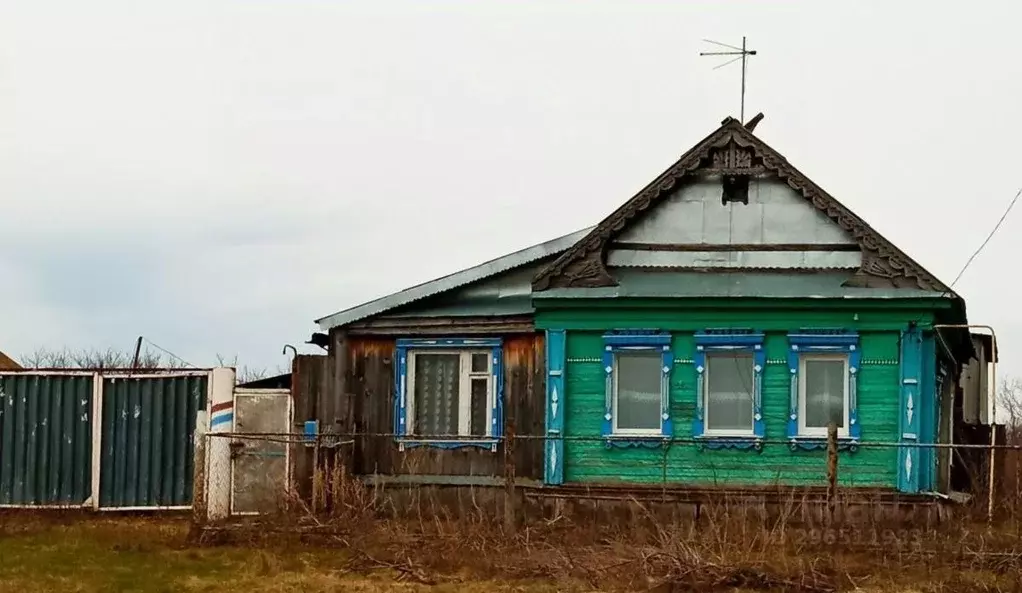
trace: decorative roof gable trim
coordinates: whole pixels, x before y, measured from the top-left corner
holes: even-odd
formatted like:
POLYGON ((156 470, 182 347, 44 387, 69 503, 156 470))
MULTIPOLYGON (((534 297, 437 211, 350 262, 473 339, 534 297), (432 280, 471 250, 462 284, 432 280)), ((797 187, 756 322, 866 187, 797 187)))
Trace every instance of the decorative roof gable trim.
POLYGON ((772 172, 798 192, 817 209, 853 236, 859 244, 863 254, 863 263, 847 284, 851 286, 913 287, 952 294, 949 288, 850 210, 791 165, 782 155, 759 139, 737 120, 729 117, 723 121, 721 126, 683 155, 678 161, 600 223, 588 234, 537 274, 533 282, 534 292, 557 288, 617 286, 616 282, 606 268, 606 253, 609 242, 634 220, 676 187, 680 180, 699 171, 729 175, 745 175, 772 172))

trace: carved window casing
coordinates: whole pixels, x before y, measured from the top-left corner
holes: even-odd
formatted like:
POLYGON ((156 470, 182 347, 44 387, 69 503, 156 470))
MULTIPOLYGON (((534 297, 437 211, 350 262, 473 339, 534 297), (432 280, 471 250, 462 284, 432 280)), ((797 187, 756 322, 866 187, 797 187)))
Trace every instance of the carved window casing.
POLYGON ((502 343, 500 339, 474 338, 443 339, 398 339, 397 344, 397 360, 394 409, 395 433, 400 450, 410 447, 425 446, 444 448, 477 447, 495 451, 502 433, 503 421, 503 372, 502 343))

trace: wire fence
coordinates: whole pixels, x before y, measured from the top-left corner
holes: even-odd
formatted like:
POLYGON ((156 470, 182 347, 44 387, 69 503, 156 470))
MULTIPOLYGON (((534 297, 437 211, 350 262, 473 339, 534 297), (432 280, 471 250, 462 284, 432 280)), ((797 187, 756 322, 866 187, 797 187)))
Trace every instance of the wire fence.
MULTIPOLYGON (((1018 525, 1022 519, 1022 444, 1001 434, 993 447, 988 441, 968 443, 918 443, 894 441, 852 441, 840 438, 804 440, 781 438, 708 439, 681 437, 615 439, 599 435, 504 435, 498 438, 447 434, 406 436, 388 432, 320 433, 207 433, 204 448, 208 460, 204 482, 208 502, 216 500, 221 516, 268 514, 298 508, 313 514, 330 510, 340 494, 366 502, 351 484, 370 489, 377 503, 381 494, 460 486, 473 491, 471 505, 478 506, 482 495, 513 522, 524 499, 610 501, 651 501, 700 504, 727 496, 751 500, 794 498, 819 504, 828 513, 854 499, 878 504, 947 503, 989 520, 1006 520, 1018 525), (550 464, 561 462, 563 484, 550 484, 550 464), (905 482, 913 486, 913 492, 898 491, 905 482), (556 462, 550 456, 551 449, 562 457, 556 462)), ((390 501, 392 507, 411 503, 390 501)))

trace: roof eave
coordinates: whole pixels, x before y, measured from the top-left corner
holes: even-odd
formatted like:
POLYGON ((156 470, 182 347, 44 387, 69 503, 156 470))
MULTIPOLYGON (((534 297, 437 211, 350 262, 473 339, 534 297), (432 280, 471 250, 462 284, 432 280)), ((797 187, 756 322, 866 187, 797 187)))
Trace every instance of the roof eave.
POLYGON ((555 255, 566 250, 591 231, 593 227, 589 227, 570 234, 546 241, 440 278, 426 282, 321 318, 314 322, 325 331, 386 312, 395 308, 402 306, 503 273, 544 258, 555 255))

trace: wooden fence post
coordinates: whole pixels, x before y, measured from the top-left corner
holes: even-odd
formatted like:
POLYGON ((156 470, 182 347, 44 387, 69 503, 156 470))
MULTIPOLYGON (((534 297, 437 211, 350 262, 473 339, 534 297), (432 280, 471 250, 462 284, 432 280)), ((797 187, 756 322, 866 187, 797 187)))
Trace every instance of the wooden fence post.
POLYGON ((515 424, 513 419, 509 419, 505 428, 504 451, 505 481, 504 524, 506 532, 510 534, 515 532, 517 523, 516 510, 515 466, 514 457, 515 433, 515 424))
POLYGON ((838 451, 838 433, 836 423, 832 422, 828 424, 827 441, 827 521, 828 525, 834 524, 837 502, 838 451))

